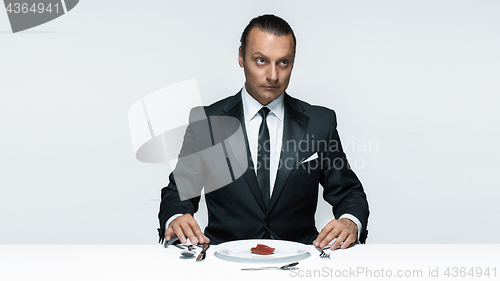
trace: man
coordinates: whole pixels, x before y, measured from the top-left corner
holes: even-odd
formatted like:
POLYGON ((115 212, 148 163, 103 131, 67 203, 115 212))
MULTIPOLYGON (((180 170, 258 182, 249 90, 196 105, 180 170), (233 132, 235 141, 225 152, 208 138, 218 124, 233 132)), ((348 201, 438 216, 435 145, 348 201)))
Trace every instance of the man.
MULTIPOLYGON (((199 196, 181 200, 179 182, 187 183, 198 190, 214 181, 212 157, 196 157, 189 160, 181 160, 170 177, 170 184, 162 190, 162 199, 159 216, 160 223, 159 238, 169 240, 177 236, 183 244, 187 242, 187 238, 193 243, 219 243, 237 239, 266 238, 287 240, 313 244, 323 248, 336 238, 330 249, 345 248, 357 241, 364 243, 367 236, 368 205, 362 185, 347 163, 336 128, 336 116, 332 110, 322 107, 309 105, 286 94, 295 58, 296 40, 294 33, 286 21, 273 15, 264 15, 253 19, 243 31, 238 60, 244 70, 246 81, 244 87, 235 95, 203 108, 208 120, 207 126, 199 126, 194 121, 188 127, 179 159, 188 154, 186 147, 210 147, 199 143, 210 139, 212 145, 224 143, 214 132, 219 126, 221 131, 228 131, 229 125, 216 121, 223 117, 233 117, 240 121, 244 137, 241 147, 236 148, 227 143, 223 147, 229 166, 237 166, 229 160, 228 151, 243 151, 248 153, 248 167, 240 178, 232 175, 232 181, 205 195, 208 211, 209 221, 204 234, 193 217, 198 208, 199 196), (319 183, 324 187, 323 198, 332 205, 335 218, 318 233, 315 227, 314 215, 316 210, 319 183)), ((192 111, 191 120, 199 120, 192 111)))

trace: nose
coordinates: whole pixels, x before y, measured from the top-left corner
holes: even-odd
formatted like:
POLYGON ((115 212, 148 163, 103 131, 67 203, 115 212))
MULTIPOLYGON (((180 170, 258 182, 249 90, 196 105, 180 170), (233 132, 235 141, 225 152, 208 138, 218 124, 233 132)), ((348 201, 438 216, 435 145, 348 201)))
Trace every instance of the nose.
POLYGON ((271 81, 275 81, 278 80, 279 76, 278 70, 276 66, 273 64, 269 64, 269 67, 267 73, 267 80, 271 81))

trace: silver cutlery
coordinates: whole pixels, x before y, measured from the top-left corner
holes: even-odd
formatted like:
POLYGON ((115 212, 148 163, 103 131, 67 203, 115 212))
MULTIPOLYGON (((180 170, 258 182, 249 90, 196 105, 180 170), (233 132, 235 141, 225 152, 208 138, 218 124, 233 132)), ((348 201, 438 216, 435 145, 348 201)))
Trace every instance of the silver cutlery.
POLYGON ((181 255, 185 258, 192 258, 197 253, 193 250, 194 246, 195 245, 180 245, 176 244, 175 246, 184 250, 181 253, 181 255), (187 247, 187 249, 183 249, 185 248, 181 246, 183 246, 187 247))
POLYGON ((208 244, 204 244, 203 243, 202 250, 196 259, 197 263, 198 261, 202 261, 204 260, 206 256, 206 253, 207 249, 211 246, 208 244))
POLYGON ((320 250, 320 258, 325 259, 330 259, 330 254, 327 254, 323 251, 324 250, 315 246, 315 247, 319 252, 320 250))
POLYGON ((293 263, 287 264, 280 267, 274 266, 265 267, 251 268, 244 268, 240 270, 253 270, 251 271, 258 270, 276 269, 287 270, 292 270, 299 269, 295 266, 300 263, 299 262, 295 262, 293 263))

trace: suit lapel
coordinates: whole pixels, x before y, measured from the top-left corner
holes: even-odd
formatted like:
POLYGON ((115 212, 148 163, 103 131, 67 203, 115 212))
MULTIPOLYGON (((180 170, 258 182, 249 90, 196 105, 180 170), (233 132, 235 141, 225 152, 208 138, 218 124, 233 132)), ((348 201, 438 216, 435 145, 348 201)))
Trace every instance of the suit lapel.
MULTIPOLYGON (((240 122, 243 132, 244 136, 248 162, 248 167, 243 176, 255 198, 263 212, 266 212, 266 208, 263 199, 256 177, 252 159, 247 136, 246 131, 244 118, 243 107, 241 97, 241 90, 238 94, 230 98, 222 108, 223 114, 222 112, 221 116, 227 116, 237 118, 240 122)), ((224 131, 226 139, 229 138, 234 131, 233 129, 229 129, 222 125, 222 130, 224 131)), ((219 123, 223 124, 222 119, 219 123)))
POLYGON ((309 118, 303 114, 304 109, 297 101, 289 96, 285 93, 283 136, 281 153, 280 158, 280 166, 276 178, 268 210, 268 213, 277 201, 293 168, 296 167, 298 151, 298 146, 301 140, 303 140, 308 124, 309 118), (290 141, 289 145, 286 144, 290 141))

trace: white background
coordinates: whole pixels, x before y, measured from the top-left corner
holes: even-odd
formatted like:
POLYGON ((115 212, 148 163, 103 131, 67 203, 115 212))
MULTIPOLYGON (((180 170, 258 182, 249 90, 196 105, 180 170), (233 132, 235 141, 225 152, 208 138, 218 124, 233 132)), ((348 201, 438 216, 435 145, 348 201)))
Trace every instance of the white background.
MULTIPOLYGON (((500 1, 299 1, 109 1, 83 0, 67 14, 53 21, 18 34, 12 34, 6 12, 0 11, 0 244, 151 244, 157 241, 157 215, 161 187, 167 184, 168 165, 142 163, 135 159, 129 135, 127 112, 133 103, 155 90, 192 78, 196 79, 204 105, 237 92, 245 81, 237 62, 239 36, 250 19, 263 13, 273 13, 287 19, 297 35, 297 57, 288 93, 298 98, 334 109, 338 113, 339 131, 347 154, 367 193, 371 211, 368 243, 497 243, 499 224, 500 118, 498 112, 500 71, 500 1)), ((324 203, 318 209, 318 226, 322 227, 332 214, 324 203)))

